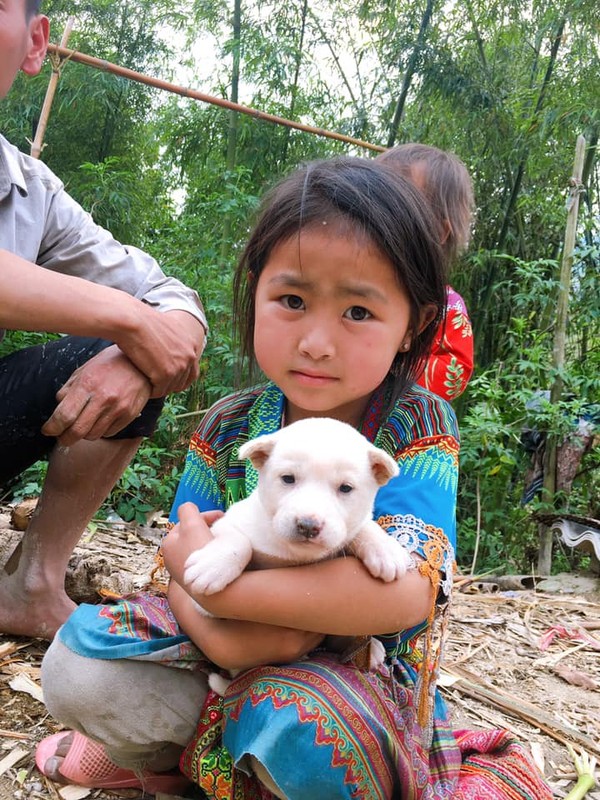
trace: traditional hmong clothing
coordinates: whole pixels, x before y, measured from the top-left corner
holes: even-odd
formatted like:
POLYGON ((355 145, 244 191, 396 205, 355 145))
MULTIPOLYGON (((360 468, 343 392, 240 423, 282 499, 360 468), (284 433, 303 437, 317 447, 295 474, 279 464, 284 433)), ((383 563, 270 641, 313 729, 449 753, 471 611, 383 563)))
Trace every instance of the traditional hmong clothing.
MULTIPOLYGON (((359 798, 363 800, 433 800, 510 797, 531 800, 546 800, 552 796, 518 744, 511 742, 511 759, 505 758, 506 741, 491 754, 501 762, 500 770, 476 757, 496 733, 482 733, 484 747, 476 746, 468 761, 468 786, 461 796, 463 742, 452 733, 442 699, 434 688, 437 660, 432 634, 433 610, 430 618, 417 628, 381 637, 387 652, 387 664, 377 672, 366 672, 323 651, 293 665, 256 667, 235 678, 223 699, 209 692, 195 736, 182 756, 181 767, 213 800, 265 800, 272 797, 248 769, 248 757, 256 756, 290 800, 359 798), (494 794, 492 776, 501 783, 507 777, 512 793, 494 794), (525 764, 530 780, 521 784, 517 760, 525 764)), ((388 412, 385 392, 375 392, 361 428, 362 434, 395 458, 401 472, 377 493, 374 515, 383 528, 423 559, 419 569, 433 581, 441 607, 450 595, 455 541, 455 504, 458 468, 458 432, 451 406, 421 388, 413 386, 388 412)), ((202 510, 224 509, 256 487, 257 471, 239 460, 238 449, 245 441, 281 428, 285 397, 271 384, 226 398, 210 410, 193 436, 171 516, 174 522, 178 505, 191 500, 202 510)), ((142 595, 101 607, 81 607, 59 631, 59 640, 76 653, 90 658, 152 660, 173 667, 208 669, 206 659, 183 635, 163 599, 142 595)))
POLYGON ((473 331, 464 300, 452 287, 447 287, 446 319, 438 329, 428 357, 425 362, 423 370, 417 380, 418 384, 449 401, 453 401, 464 392, 473 372, 474 356, 473 331))

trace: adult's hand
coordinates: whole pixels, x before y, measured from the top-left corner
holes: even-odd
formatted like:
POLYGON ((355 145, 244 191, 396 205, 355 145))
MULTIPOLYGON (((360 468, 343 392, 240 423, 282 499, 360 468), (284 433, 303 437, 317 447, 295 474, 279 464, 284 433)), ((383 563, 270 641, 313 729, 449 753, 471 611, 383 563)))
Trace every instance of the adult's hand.
POLYGON ((116 341, 122 350, 149 380, 152 386, 151 397, 161 397, 174 392, 183 391, 197 379, 199 372, 199 360, 204 345, 205 331, 200 322, 190 314, 184 311, 176 310, 160 312, 141 304, 142 309, 135 329, 122 333, 116 341))
POLYGON ((122 429, 140 414, 150 397, 152 388, 149 380, 120 350, 115 344, 99 353, 75 371, 57 393, 58 406, 41 430, 45 435, 57 437, 62 446, 71 446, 81 439, 94 440, 113 435, 122 429))

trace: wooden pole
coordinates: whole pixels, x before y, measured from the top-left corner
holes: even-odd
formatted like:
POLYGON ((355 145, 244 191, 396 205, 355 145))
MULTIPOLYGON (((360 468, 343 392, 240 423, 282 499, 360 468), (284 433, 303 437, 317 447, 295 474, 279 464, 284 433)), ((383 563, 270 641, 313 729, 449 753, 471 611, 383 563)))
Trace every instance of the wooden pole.
MULTIPOLYGON (((34 140, 31 147, 31 156, 35 158, 39 158, 43 147, 43 141, 56 89, 60 75, 61 58, 51 56, 52 72, 43 105, 34 140)), ((60 46, 65 48, 70 36, 74 22, 73 18, 69 18, 62 35, 60 46)))
MULTIPOLYGON (((567 219, 560 275, 553 345, 553 367, 556 375, 550 392, 550 403, 555 406, 561 399, 563 387, 562 373, 565 362, 566 335, 571 276, 574 257, 573 253, 576 240, 577 223, 586 141, 581 135, 577 139, 573 174, 570 180, 567 219)), ((557 450, 559 442, 557 436, 548 433, 544 455, 544 478, 542 498, 545 502, 553 502, 556 491, 557 450)), ((552 556, 552 529, 542 522, 539 527, 540 538, 538 558, 538 571, 540 575, 550 575, 552 556)))
POLYGON ((156 88, 242 113, 264 121, 275 123, 323 137, 334 139, 363 148, 379 152, 385 151, 387 148, 339 133, 289 120, 221 98, 216 97, 140 73, 82 53, 59 46, 50 44, 47 51, 57 55, 62 59, 68 59, 156 88))

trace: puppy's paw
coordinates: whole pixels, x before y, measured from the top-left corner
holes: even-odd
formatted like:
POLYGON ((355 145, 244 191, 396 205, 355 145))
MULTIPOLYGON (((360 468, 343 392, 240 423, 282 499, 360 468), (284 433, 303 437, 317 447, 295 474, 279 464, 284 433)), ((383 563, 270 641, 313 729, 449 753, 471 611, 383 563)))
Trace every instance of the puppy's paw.
POLYGON ((369 671, 376 671, 385 664, 386 651, 384 645, 379 639, 372 637, 369 644, 369 671))
POLYGON ((413 564, 413 560, 405 547, 392 537, 380 530, 381 535, 372 538, 367 547, 361 548, 361 552, 357 553, 373 577, 379 578, 385 582, 390 582, 403 576, 413 564))
POLYGON ((219 673, 214 672, 209 674, 208 683, 211 689, 215 692, 221 696, 225 696, 224 695, 232 681, 219 674, 219 673))
POLYGON ((241 564, 233 557, 228 558, 217 548, 208 552, 210 545, 199 551, 194 551, 187 559, 184 566, 184 585, 190 592, 209 595, 221 591, 241 574, 245 565, 241 564))

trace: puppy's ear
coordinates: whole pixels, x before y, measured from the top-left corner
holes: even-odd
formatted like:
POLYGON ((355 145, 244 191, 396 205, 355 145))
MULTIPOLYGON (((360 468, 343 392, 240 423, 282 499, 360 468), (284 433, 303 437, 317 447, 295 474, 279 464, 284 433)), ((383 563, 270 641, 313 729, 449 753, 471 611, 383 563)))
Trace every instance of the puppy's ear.
POLYGON ((399 473, 399 469, 394 459, 381 449, 373 446, 369 451, 369 462, 375 479, 380 486, 384 485, 393 477, 399 473))
POLYGON ((239 455, 241 460, 249 459, 257 471, 263 467, 271 453, 275 444, 275 439, 274 435, 266 435, 252 440, 242 445, 239 449, 239 455))

